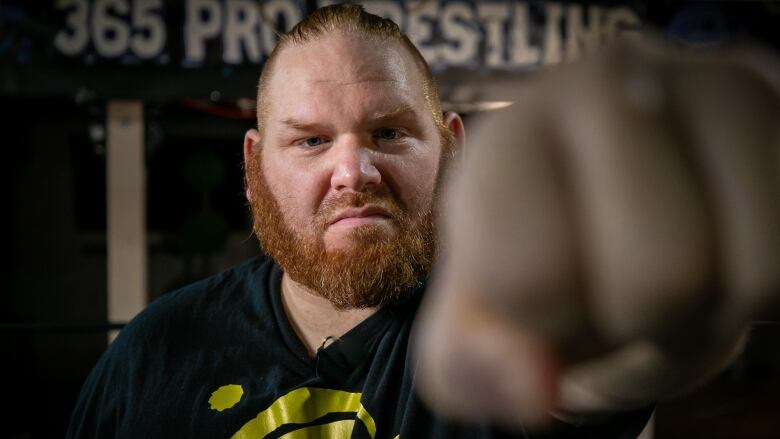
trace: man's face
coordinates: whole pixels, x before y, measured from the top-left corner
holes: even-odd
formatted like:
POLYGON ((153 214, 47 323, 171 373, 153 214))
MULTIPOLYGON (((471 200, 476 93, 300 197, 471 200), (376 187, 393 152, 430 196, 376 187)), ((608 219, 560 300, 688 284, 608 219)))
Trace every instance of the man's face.
POLYGON ((393 299, 430 268, 435 248, 433 211, 443 141, 424 97, 422 76, 400 44, 384 44, 337 34, 299 46, 288 47, 279 54, 268 87, 262 138, 247 161, 247 178, 256 229, 266 250, 292 278, 319 293, 341 308, 376 306, 393 299))

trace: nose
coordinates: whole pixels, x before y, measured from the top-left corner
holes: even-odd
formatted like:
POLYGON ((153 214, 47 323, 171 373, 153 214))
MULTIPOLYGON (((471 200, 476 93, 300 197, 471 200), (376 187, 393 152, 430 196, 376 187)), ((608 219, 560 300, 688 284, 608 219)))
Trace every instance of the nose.
POLYGON ((345 138, 344 140, 330 150, 334 155, 333 171, 331 177, 331 187, 336 190, 350 189, 356 191, 361 191, 371 185, 378 185, 381 181, 381 175, 374 162, 375 158, 373 153, 370 148, 362 146, 359 138, 355 137, 345 138))

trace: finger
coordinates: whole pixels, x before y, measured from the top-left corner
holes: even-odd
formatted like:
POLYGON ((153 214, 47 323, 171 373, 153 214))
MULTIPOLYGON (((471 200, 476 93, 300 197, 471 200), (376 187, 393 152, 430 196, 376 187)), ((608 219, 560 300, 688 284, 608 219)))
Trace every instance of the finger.
POLYGON ((734 339, 717 350, 708 350, 703 346, 693 346, 683 353, 670 351, 663 345, 648 339, 640 339, 627 343, 611 352, 574 365, 562 372, 559 381, 558 406, 566 413, 607 413, 619 408, 626 411, 647 406, 652 401, 658 401, 683 394, 695 388, 721 371, 739 355, 747 338, 744 332, 740 337, 734 339))
POLYGON ((578 286, 578 256, 567 193, 565 170, 560 167, 556 149, 551 146, 540 96, 534 90, 526 89, 526 93, 518 95, 515 105, 477 123, 463 171, 448 194, 449 206, 446 216, 444 241, 448 247, 442 254, 443 262, 472 279, 480 288, 463 294, 478 294, 480 299, 500 313, 508 315, 519 324, 551 339, 558 339, 581 329, 585 324, 582 298, 578 286))
POLYGON ((685 129, 698 162, 698 168, 706 187, 713 214, 715 230, 718 237, 718 262, 721 283, 726 294, 720 306, 723 313, 719 322, 727 332, 741 326, 748 317, 780 291, 780 93, 765 76, 768 70, 761 70, 762 60, 754 59, 748 62, 749 53, 743 51, 735 62, 721 56, 705 57, 697 62, 675 67, 670 93, 677 97, 679 111, 686 122, 685 129))
POLYGON ((602 334, 615 341, 657 333, 691 312, 705 300, 712 268, 711 251, 711 232, 700 187, 688 168, 681 142, 670 118, 665 79, 654 67, 654 59, 638 56, 626 47, 613 50, 586 67, 577 70, 577 86, 560 91, 558 97, 562 143, 569 153, 576 208, 579 214, 585 276, 594 320, 602 334))
POLYGON ((422 398, 437 413, 464 421, 495 422, 516 427, 520 425, 541 425, 548 421, 556 393, 557 366, 553 357, 538 339, 520 331, 515 323, 507 321, 484 307, 482 303, 473 299, 477 296, 463 290, 467 288, 461 276, 457 276, 457 286, 452 281, 439 279, 428 294, 413 338, 416 362, 415 383, 422 398))
POLYGON ((580 332, 585 325, 581 296, 577 287, 576 255, 563 187, 553 152, 540 132, 535 115, 534 95, 529 94, 519 99, 520 104, 479 124, 470 144, 469 156, 454 185, 450 185, 446 216, 444 246, 433 287, 429 289, 414 338, 419 365, 418 386, 423 397, 438 411, 463 419, 503 421, 509 423, 537 423, 547 418, 555 395, 556 361, 541 340, 558 339, 580 332))

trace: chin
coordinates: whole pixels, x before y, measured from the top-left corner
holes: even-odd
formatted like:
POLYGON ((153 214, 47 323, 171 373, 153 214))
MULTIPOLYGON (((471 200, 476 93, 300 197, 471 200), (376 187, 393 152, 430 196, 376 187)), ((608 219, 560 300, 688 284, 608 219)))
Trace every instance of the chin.
POLYGON ((398 237, 395 227, 384 225, 364 225, 345 230, 341 230, 332 233, 325 238, 325 245, 328 251, 348 251, 354 249, 362 249, 368 246, 379 242, 392 240, 398 237))

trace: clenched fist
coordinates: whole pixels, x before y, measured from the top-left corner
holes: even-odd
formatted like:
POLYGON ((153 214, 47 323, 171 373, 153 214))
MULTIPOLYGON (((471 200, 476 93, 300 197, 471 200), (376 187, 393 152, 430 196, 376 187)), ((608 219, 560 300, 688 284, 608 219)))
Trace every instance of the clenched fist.
POLYGON ((448 187, 443 218, 444 246, 415 334, 419 389, 424 399, 440 412, 465 419, 534 424, 556 417, 573 422, 595 415, 638 408, 694 387, 724 367, 737 354, 747 323, 780 289, 780 94, 778 61, 753 49, 711 51, 695 53, 648 42, 612 47, 585 61, 546 71, 511 88, 514 105, 478 121, 462 163, 448 187))

